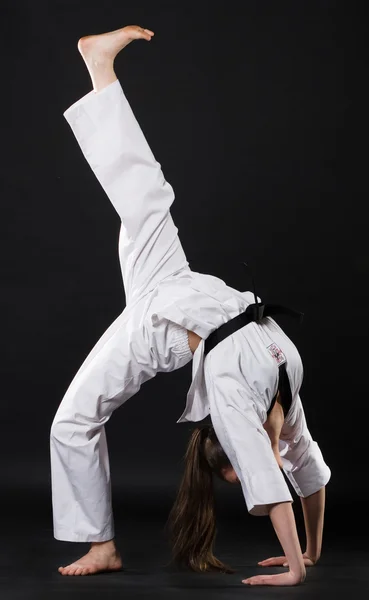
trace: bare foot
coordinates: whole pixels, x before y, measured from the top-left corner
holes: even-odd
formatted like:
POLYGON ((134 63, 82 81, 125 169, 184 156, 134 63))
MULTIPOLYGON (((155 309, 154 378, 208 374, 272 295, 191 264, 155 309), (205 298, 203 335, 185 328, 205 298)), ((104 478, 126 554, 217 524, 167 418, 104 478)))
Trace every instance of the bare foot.
POLYGON ((136 26, 125 26, 127 27, 110 32, 98 35, 94 35, 83 37, 78 41, 78 49, 85 62, 91 77, 94 87, 96 93, 117 79, 113 67, 116 55, 133 40, 142 39, 150 41, 155 32, 136 26))
POLYGON ((122 569, 122 560, 116 548, 113 540, 103 543, 94 543, 87 554, 77 561, 65 567, 59 567, 58 571, 63 575, 90 575, 102 572, 111 571, 117 571, 122 569))

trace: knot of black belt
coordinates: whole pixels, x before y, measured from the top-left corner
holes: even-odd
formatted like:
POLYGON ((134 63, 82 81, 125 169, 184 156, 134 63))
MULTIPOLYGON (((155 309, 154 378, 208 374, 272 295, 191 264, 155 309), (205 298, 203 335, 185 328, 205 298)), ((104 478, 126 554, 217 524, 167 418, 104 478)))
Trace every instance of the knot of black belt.
MULTIPOLYGON (((245 326, 252 322, 261 322, 267 317, 273 317, 279 315, 286 315, 298 319, 301 324, 304 316, 302 312, 281 305, 260 303, 257 296, 255 282, 251 274, 255 303, 249 305, 245 311, 222 325, 211 333, 205 341, 204 348, 204 356, 206 356, 215 346, 226 338, 245 326)), ((282 363, 279 367, 278 372, 279 377, 277 394, 274 397, 267 413, 269 415, 276 401, 276 400, 279 391, 281 395, 281 402, 285 417, 286 417, 292 402, 292 396, 290 384, 286 369, 286 364, 282 363)), ((247 263, 242 263, 247 267, 247 263)))
POLYGON ((248 270, 251 277, 253 292, 255 303, 249 305, 245 311, 221 326, 211 333, 205 341, 204 354, 205 356, 220 342, 241 328, 252 322, 261 322, 264 318, 279 315, 286 315, 297 319, 302 322, 304 314, 293 309, 279 305, 273 304, 264 304, 259 302, 257 294, 255 281, 247 262, 242 263, 248 270))

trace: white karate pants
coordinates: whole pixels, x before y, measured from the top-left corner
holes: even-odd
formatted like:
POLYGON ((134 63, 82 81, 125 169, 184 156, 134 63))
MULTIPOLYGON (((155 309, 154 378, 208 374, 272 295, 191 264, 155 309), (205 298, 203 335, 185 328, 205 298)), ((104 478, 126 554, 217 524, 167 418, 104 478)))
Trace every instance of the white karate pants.
POLYGON ((126 308, 100 339, 79 370, 62 400, 51 427, 51 450, 52 494, 55 538, 60 540, 90 542, 111 540, 114 536, 111 502, 109 460, 104 426, 114 410, 137 392, 143 382, 153 377, 160 371, 171 371, 183 366, 192 359, 186 329, 168 321, 155 328, 151 327, 150 306, 156 294, 155 288, 160 281, 171 274, 190 270, 169 211, 174 195, 151 151, 117 80, 99 93, 90 92, 67 110, 64 115, 73 131, 85 157, 119 215, 122 222, 119 244, 119 253, 127 304, 126 308))

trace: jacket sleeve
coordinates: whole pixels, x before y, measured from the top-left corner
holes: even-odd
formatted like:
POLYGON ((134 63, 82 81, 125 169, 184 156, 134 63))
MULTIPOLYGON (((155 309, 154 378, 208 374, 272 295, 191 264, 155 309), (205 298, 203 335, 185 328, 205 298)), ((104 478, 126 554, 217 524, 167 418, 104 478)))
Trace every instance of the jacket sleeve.
POLYGON ((230 373, 227 377, 212 373, 211 353, 207 358, 207 365, 205 372, 211 418, 218 440, 226 453, 241 483, 243 493, 248 510, 252 515, 259 516, 268 515, 268 505, 281 502, 292 502, 293 500, 283 475, 274 456, 269 438, 256 411, 251 391, 243 380, 230 373))
POLYGON ((314 441, 307 425, 302 403, 300 397, 298 397, 292 416, 286 423, 282 429, 279 447, 285 473, 297 494, 302 497, 306 497, 316 492, 323 487, 329 482, 331 475, 330 469, 325 462, 321 451, 316 441, 314 441))

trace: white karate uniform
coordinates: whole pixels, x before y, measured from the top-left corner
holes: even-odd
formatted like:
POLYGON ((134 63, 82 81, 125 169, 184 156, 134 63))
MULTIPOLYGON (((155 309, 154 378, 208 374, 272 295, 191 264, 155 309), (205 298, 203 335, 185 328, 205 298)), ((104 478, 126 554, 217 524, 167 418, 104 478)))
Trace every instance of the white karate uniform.
MULTIPOLYGON (((97 343, 80 368, 63 398, 51 427, 51 451, 54 533, 57 539, 71 541, 105 541, 115 537, 111 506, 109 462, 104 426, 114 410, 137 392, 143 382, 155 376, 157 372, 168 372, 186 365, 192 358, 186 329, 193 331, 205 339, 213 330, 245 310, 254 301, 252 293, 236 291, 217 278, 190 270, 170 213, 174 195, 150 149, 124 95, 120 83, 116 81, 98 93, 91 92, 70 107, 64 114, 89 164, 121 219, 119 253, 127 306, 97 343)), ((298 393, 302 378, 302 365, 296 348, 275 322, 268 317, 263 325, 252 323, 223 341, 204 359, 204 340, 200 343, 193 357, 193 380, 188 394, 186 409, 179 421, 200 421, 210 413, 216 433, 240 479, 248 510, 254 514, 266 514, 266 505, 273 502, 292 501, 291 494, 273 455, 269 438, 263 427, 267 412, 278 385, 278 366, 267 348, 276 343, 284 353, 293 394, 293 402, 282 431, 281 454, 285 471, 299 495, 309 495, 328 483, 330 472, 308 430, 298 393)))

